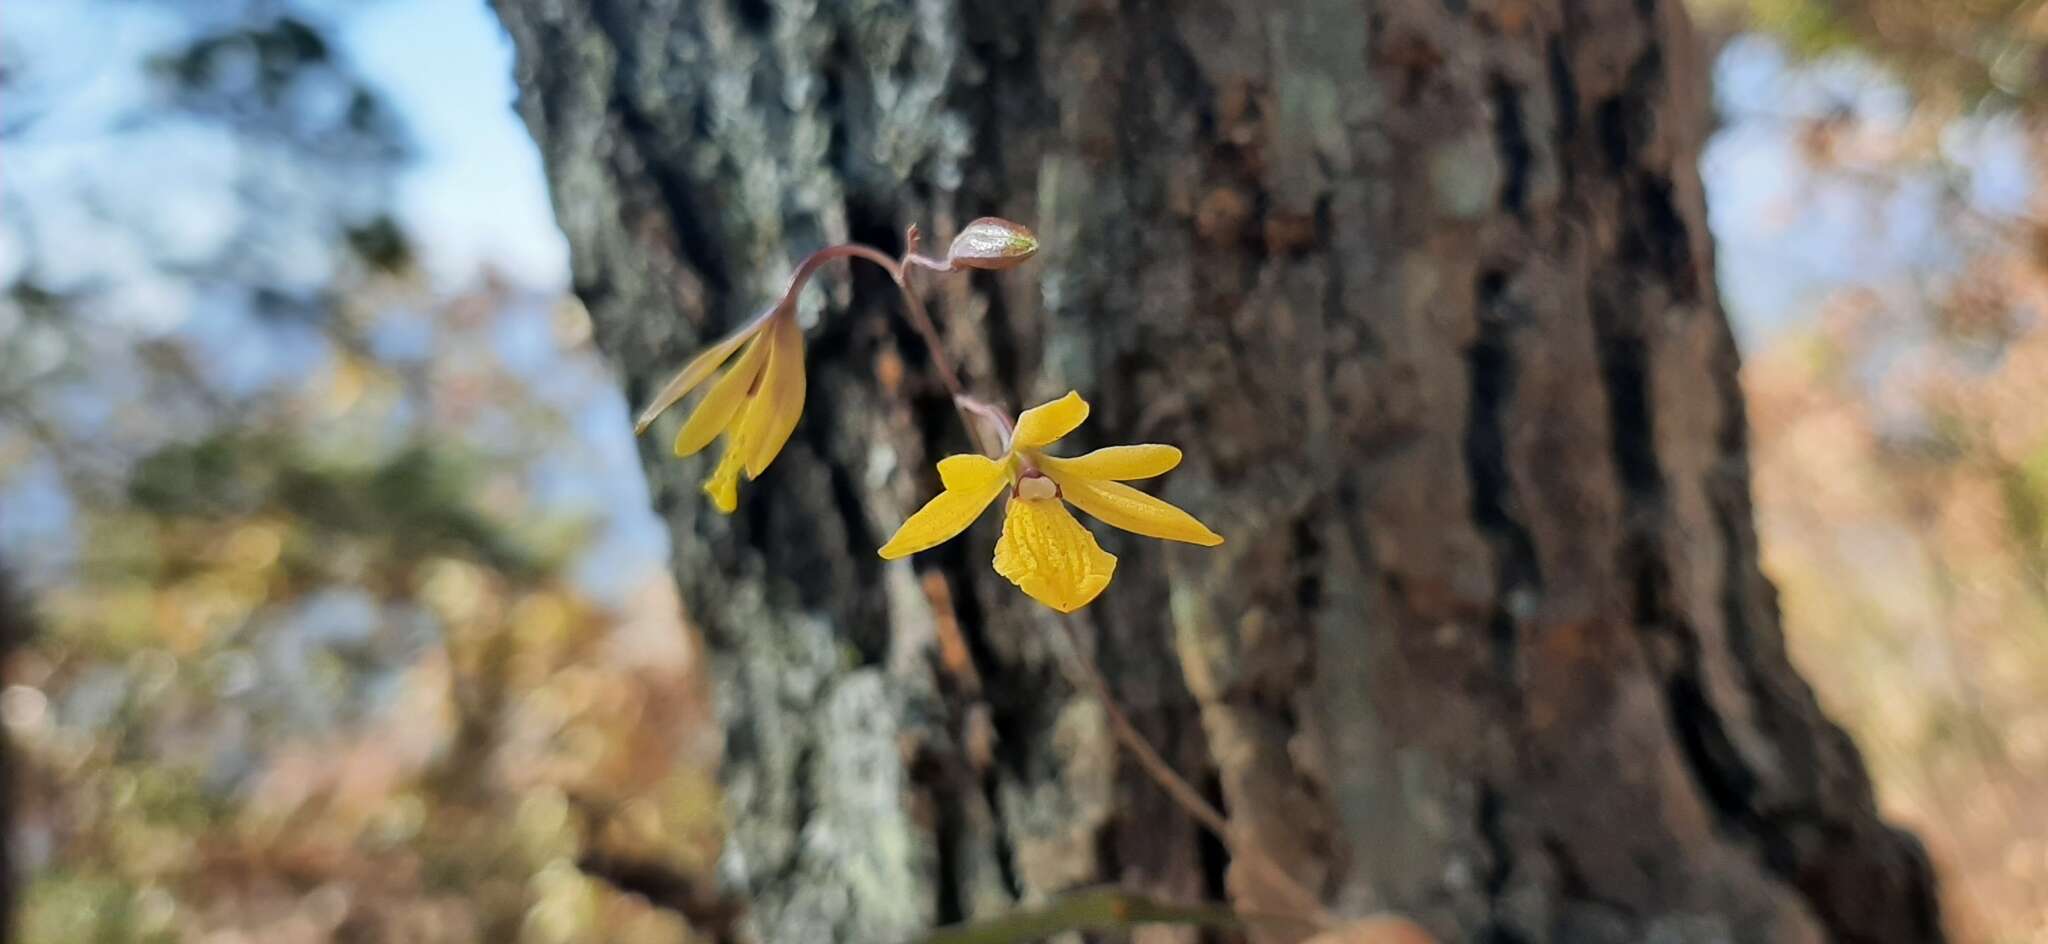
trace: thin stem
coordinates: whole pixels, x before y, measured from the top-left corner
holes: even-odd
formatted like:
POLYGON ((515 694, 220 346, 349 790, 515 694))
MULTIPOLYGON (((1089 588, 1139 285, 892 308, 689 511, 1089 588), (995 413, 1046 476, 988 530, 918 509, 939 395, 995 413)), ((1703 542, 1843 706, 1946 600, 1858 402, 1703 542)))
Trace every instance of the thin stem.
POLYGON ((899 260, 906 270, 913 266, 925 268, 935 272, 946 273, 958 271, 951 261, 934 259, 930 257, 915 253, 907 253, 899 260))
POLYGON ((1141 769, 1189 815, 1205 826, 1223 843, 1232 856, 1262 872, 1273 887, 1290 897, 1315 923, 1326 928, 1336 925, 1335 919, 1321 906, 1320 901, 1254 843, 1241 842, 1227 818, 1171 767, 1120 709, 1100 671, 1088 657, 1070 618, 1059 619, 1072 657, 1067 665, 1077 684, 1095 698, 1109 722, 1112 733, 1138 763, 1141 769))
POLYGON ((913 265, 942 273, 955 272, 956 268, 951 259, 940 260, 923 255, 918 252, 922 234, 920 228, 914 223, 906 228, 904 253, 899 260, 899 266, 906 271, 913 265))
POLYGON ((1014 423, 1006 411, 990 403, 968 395, 957 395, 954 403, 962 413, 980 417, 988 422, 989 430, 997 437, 994 443, 983 441, 981 437, 982 428, 969 423, 970 433, 983 453, 992 458, 999 458, 1008 452, 1014 431, 1014 423))
POLYGON ((942 340, 919 298, 910 288, 902 270, 897 269, 896 280, 915 328, 919 331, 931 354, 932 361, 948 390, 956 399, 965 395, 965 390, 942 340))
MULTIPOLYGON (((944 384, 956 401, 965 395, 965 389, 937 330, 921 301, 909 286, 904 263, 870 246, 854 243, 825 247, 807 256, 798 267, 784 296, 782 305, 793 305, 797 295, 813 273, 825 263, 840 258, 860 258, 882 267, 897 285, 904 301, 913 328, 919 333, 944 384)), ((950 265, 933 265, 931 261, 914 254, 916 229, 912 227, 909 233, 913 251, 907 252, 905 258, 940 272, 952 271, 950 265)))

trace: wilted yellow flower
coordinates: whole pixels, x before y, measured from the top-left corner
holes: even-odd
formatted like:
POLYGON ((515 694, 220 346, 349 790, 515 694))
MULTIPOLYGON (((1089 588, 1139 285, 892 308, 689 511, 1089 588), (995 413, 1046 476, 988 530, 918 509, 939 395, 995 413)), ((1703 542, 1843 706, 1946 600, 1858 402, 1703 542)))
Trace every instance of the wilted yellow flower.
POLYGON ((725 452, 702 488, 721 512, 729 514, 736 508, 738 475, 743 468, 749 480, 756 478, 782 450, 799 418, 806 395, 802 333, 796 323, 793 306, 783 304, 697 356, 680 371, 636 421, 636 433, 643 432, 658 416, 708 379, 737 351, 740 355, 731 368, 707 389, 677 434, 673 448, 678 457, 696 454, 722 433, 726 439, 725 452))
POLYGON ((1074 458, 1051 457, 1041 451, 1079 426, 1089 414, 1089 405, 1071 391, 1061 399, 1024 411, 1010 435, 1006 454, 998 460, 979 455, 951 455, 937 465, 944 490, 906 521, 879 552, 883 559, 895 559, 938 545, 965 530, 1002 492, 1009 491, 1003 531, 995 550, 994 569, 1030 596, 1062 612, 1072 612, 1093 600, 1111 581, 1117 558, 1101 549, 1092 535, 1070 514, 1062 500, 1115 527, 1147 536, 1208 546, 1223 544, 1223 538, 1180 508, 1121 483, 1160 475, 1179 464, 1180 449, 1158 444, 1111 446, 1074 458))

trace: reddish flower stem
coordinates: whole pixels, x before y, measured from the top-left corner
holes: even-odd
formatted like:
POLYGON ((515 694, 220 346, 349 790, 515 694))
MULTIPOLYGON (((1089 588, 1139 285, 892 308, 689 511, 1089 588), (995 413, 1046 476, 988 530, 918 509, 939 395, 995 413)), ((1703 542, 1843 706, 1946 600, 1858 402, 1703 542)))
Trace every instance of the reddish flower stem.
POLYGON ((854 243, 834 245, 817 250, 799 264, 780 305, 791 306, 812 274, 825 263, 840 258, 857 258, 872 262, 887 271, 902 295, 912 325, 929 349, 933 363, 950 394, 957 399, 966 395, 964 387, 939 334, 919 298, 908 285, 905 261, 941 272, 953 271, 951 265, 914 254, 916 231, 912 226, 908 236, 911 247, 901 261, 867 245, 854 243))

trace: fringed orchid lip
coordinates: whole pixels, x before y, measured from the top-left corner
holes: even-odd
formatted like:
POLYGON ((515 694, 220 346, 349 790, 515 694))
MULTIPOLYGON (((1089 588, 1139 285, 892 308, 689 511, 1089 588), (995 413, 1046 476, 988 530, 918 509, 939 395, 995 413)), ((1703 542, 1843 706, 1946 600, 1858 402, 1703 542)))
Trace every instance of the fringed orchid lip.
POLYGON ((978 518, 995 499, 1008 491, 1003 532, 995 551, 994 568, 1030 596, 1061 612, 1072 612, 1093 600, 1109 584, 1117 562, 1068 511, 1069 504, 1112 526, 1143 535, 1207 546, 1222 544, 1223 538, 1181 509, 1122 483, 1161 475, 1179 464, 1180 449, 1158 444, 1112 446, 1070 459, 1047 455, 1042 450, 1077 428, 1090 412, 1087 403, 1071 391, 1064 397, 1024 412, 1012 427, 1007 454, 997 458, 975 455, 951 455, 938 464, 943 491, 911 516, 878 552, 885 559, 897 559, 950 540, 978 518))

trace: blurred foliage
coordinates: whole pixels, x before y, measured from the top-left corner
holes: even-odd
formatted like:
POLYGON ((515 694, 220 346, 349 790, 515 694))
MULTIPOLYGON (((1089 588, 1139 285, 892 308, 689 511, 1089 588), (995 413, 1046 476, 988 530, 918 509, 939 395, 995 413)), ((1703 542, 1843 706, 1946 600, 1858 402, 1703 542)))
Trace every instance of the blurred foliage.
POLYGON ((1937 858, 1964 941, 2048 941, 2048 824, 2037 813, 2048 804, 2048 543, 2043 538, 2048 476, 2048 333, 2035 328, 2012 340, 1991 365, 1970 347, 1931 346, 1890 382, 1906 386, 1924 413, 1904 430, 1870 394, 1851 365, 1884 332, 1852 297, 1835 303, 1821 328, 1791 337, 1751 360, 1746 380, 1752 403, 1759 518, 1768 569, 1779 585, 1795 659, 1864 750, 1888 810, 1922 835, 1937 858))
POLYGON ((708 871, 718 838, 703 699, 672 594, 657 582, 624 610, 595 602, 564 572, 586 530, 575 520, 553 521, 513 473, 546 454, 560 434, 533 415, 521 440, 489 451, 461 428, 490 417, 435 405, 457 391, 497 411, 535 410, 520 376, 467 361, 515 299, 485 292, 438 303, 403 283, 362 288, 445 331, 416 397, 375 395, 407 386, 393 369, 344 354, 282 395, 287 405, 154 450, 127 467, 123 488, 83 505, 72 527, 83 537, 70 577, 40 588, 41 637, 11 665, 0 713, 28 764, 15 812, 32 875, 20 921, 25 941, 172 941, 231 931, 259 941, 687 941, 681 918, 578 868, 593 857, 643 873, 693 875, 708 871), (365 446, 350 430, 397 426, 387 446, 365 446))
POLYGON ((1958 112, 1978 107, 2038 109, 2043 102, 2044 83, 2048 83, 2048 8, 2036 0, 1689 0, 1709 21, 1734 19, 1740 26, 1768 31, 1807 55, 1851 51, 1870 55, 1894 65, 1921 96, 1923 103, 1958 112))
POLYGON ((600 599, 580 578, 603 508, 552 494, 561 479, 609 467, 580 434, 594 399, 625 415, 574 302, 515 291, 489 278, 456 295, 427 285, 391 212, 392 177, 408 154, 402 129, 306 5, 246 0, 80 1, 79 14, 115 17, 107 38, 178 27, 129 62, 90 63, 10 34, 0 45, 0 144, 11 160, 0 194, 0 255, 19 253, 0 300, 0 488, 50 518, 41 532, 9 531, 0 556, 32 578, 39 634, 9 660, 0 716, 15 752, 12 851, 24 877, 17 928, 22 941, 678 942, 693 939, 680 913, 705 904, 694 877, 708 873, 719 836, 703 690, 672 588, 653 566, 622 598, 600 599), (126 70, 140 76, 139 95, 115 108, 83 92, 126 70), (163 179, 188 181, 175 196, 157 193, 163 179))
POLYGON ((279 115, 292 115, 296 148, 344 149, 358 157, 402 157, 402 130, 371 89, 350 74, 313 23, 287 12, 269 16, 260 6, 245 22, 205 32, 179 48, 154 56, 147 66, 158 76, 164 97, 158 105, 213 119, 241 123, 254 130, 271 127, 279 115))
MULTIPOLYGON (((325 537, 377 542, 369 556, 406 568, 433 553, 469 553, 494 569, 516 577, 533 578, 551 570, 470 505, 469 492, 478 477, 473 460, 466 461, 457 448, 416 443, 364 467, 337 466, 298 453, 273 430, 230 429, 195 442, 174 444, 146 458, 132 471, 126 499, 136 512, 164 521, 202 521, 236 515, 259 515, 301 522, 325 537)), ((286 549, 292 572, 314 571, 332 548, 326 544, 286 549)))
MULTIPOLYGON (((1847 280, 1788 319, 1796 326, 1750 352, 1745 366, 1760 535, 1768 569, 1780 590, 1794 660, 1863 749, 1887 811, 1924 838, 1937 862, 1958 941, 2048 943, 2048 757, 2048 409, 2048 218, 2037 112, 2047 79, 2048 5, 2012 0, 1705 0, 1712 10, 1738 9, 1821 69, 1871 63, 1836 109, 1767 116, 1794 145, 1786 201, 1851 207, 1873 222, 1868 234, 1838 250, 1847 257, 1874 250, 1891 219, 1928 220, 1926 266, 1909 271, 1879 265, 1847 280), (2016 141, 2033 196, 1991 199, 1975 178, 1986 170, 1981 144, 2016 141), (1896 213, 1909 200, 1926 200, 1927 212, 1896 213), (1892 89, 1906 92, 1903 115, 1890 106, 1892 89)), ((1786 222, 1806 219, 1799 206, 1761 209, 1786 222)))

